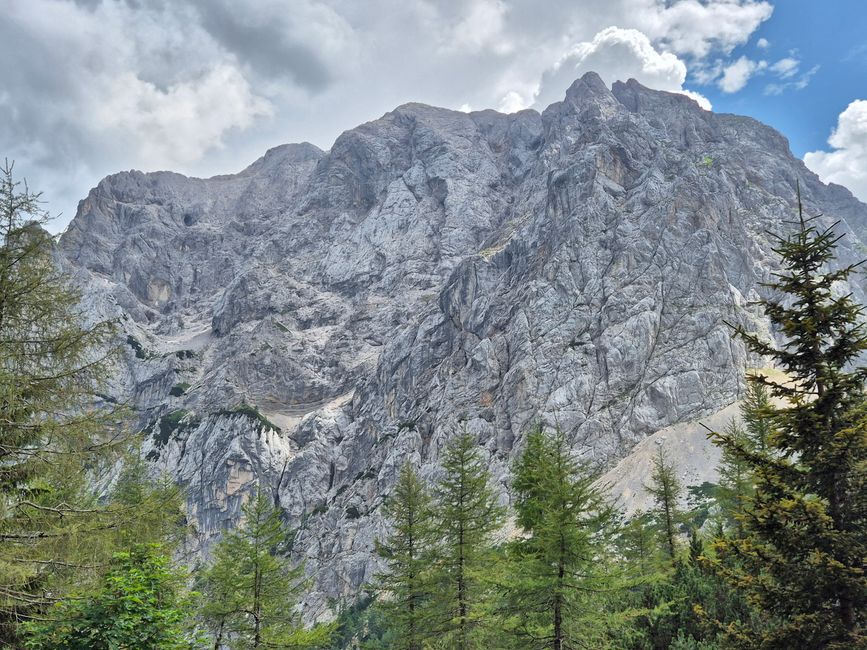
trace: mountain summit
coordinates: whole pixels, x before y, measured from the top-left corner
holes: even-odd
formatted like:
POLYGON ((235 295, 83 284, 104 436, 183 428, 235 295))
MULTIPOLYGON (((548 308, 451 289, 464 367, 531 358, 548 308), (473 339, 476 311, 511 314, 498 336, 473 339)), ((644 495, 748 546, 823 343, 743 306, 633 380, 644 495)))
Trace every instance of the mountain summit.
MULTIPOLYGON (((608 87, 590 72, 570 86, 564 100, 542 111, 464 113, 410 103, 341 135, 327 153, 310 144, 280 145, 238 174, 198 180, 167 172, 124 172, 107 177, 87 196, 60 244, 62 258, 85 288, 84 302, 93 318, 121 317, 126 354, 110 397, 131 402, 148 437, 143 452, 187 488, 189 515, 204 542, 237 521, 243 497, 258 483, 270 490, 291 525, 301 529, 294 548, 315 578, 311 609, 322 613, 328 598, 354 594, 374 573, 373 541, 383 530, 380 506, 406 459, 432 477, 445 440, 464 428, 478 440, 507 499, 510 463, 534 423, 561 427, 580 456, 613 464, 655 431, 717 412, 738 398, 743 370, 762 362, 747 355, 724 321, 774 336, 752 304, 776 265, 768 233, 789 231, 799 183, 807 211, 839 224, 842 264, 860 259, 867 237, 867 207, 840 186, 826 186, 791 154, 784 136, 750 118, 707 112, 686 96, 647 89, 633 80, 608 87)), ((863 302, 865 285, 850 287, 863 302)))

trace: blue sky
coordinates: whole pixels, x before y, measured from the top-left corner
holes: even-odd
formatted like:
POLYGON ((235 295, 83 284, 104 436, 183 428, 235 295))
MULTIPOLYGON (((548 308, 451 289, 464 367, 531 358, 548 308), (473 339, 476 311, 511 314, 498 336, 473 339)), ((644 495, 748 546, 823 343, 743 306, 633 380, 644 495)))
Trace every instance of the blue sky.
POLYGON ((731 94, 722 93, 715 85, 701 85, 692 80, 687 85, 699 91, 710 99, 715 111, 749 115, 776 128, 789 138, 793 152, 801 158, 806 152, 827 148, 827 140, 836 124, 838 116, 853 100, 867 98, 867 2, 860 0, 787 0, 774 3, 773 15, 755 31, 748 44, 733 49, 732 58, 744 55, 752 59, 773 62, 788 57, 799 59, 802 72, 820 66, 803 90, 790 89, 778 95, 765 94, 765 89, 770 80, 766 74, 753 77, 741 91, 731 94), (770 44, 765 49, 755 46, 761 37, 770 44))
POLYGON ((239 171, 278 143, 309 141, 327 150, 339 134, 411 100, 454 109, 540 110, 561 99, 572 80, 593 69, 608 83, 632 77, 651 88, 687 94, 717 111, 748 114, 777 128, 790 139, 793 152, 825 180, 843 184, 867 202, 867 0, 363 0, 4 0, 0 37, 5 46, 0 69, 0 157, 12 158, 31 186, 43 190, 49 211, 61 215, 51 227, 59 233, 75 214, 77 204, 105 175, 123 170, 171 170, 198 177, 239 171))

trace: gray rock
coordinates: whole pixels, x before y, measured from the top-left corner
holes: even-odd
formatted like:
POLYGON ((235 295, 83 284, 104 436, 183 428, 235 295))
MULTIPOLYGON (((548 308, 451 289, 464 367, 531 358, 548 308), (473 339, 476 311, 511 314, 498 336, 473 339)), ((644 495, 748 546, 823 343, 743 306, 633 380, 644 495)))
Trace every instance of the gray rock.
MULTIPOLYGON (((792 155, 782 135, 749 118, 705 112, 683 95, 652 91, 631 80, 608 89, 592 72, 574 83, 563 100, 538 113, 457 112, 410 103, 340 136, 329 153, 305 144, 278 147, 238 174, 199 180, 170 173, 124 172, 104 179, 86 198, 60 244, 65 261, 81 280, 91 317, 121 316, 126 357, 111 388, 138 408, 138 425, 149 432, 144 453, 187 488, 190 514, 204 545, 236 521, 242 499, 257 483, 273 492, 290 525, 300 528, 295 551, 315 579, 308 616, 327 616, 328 598, 350 596, 377 571, 372 542, 385 531, 379 508, 404 461, 411 460, 432 480, 443 444, 463 426, 476 437, 507 502, 510 464, 533 423, 564 428, 578 454, 612 465, 657 430, 713 413, 737 399, 744 367, 761 364, 732 339, 725 321, 773 335, 754 305, 776 264, 767 231, 785 232, 795 211, 798 182, 809 213, 824 213, 820 223, 840 222, 842 263, 861 258, 867 238, 867 208, 842 187, 824 185, 792 155)), ((850 287, 863 300, 863 283, 850 287)))

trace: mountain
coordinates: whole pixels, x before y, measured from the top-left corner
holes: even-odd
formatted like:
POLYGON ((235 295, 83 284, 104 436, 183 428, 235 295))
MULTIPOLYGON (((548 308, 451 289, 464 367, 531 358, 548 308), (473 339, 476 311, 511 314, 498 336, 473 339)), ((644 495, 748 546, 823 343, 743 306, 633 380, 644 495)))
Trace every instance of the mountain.
MULTIPOLYGON (((190 517, 204 543, 236 520, 243 497, 258 483, 278 500, 290 525, 301 529, 295 548, 315 579, 309 611, 324 614, 330 598, 353 595, 374 574, 373 541, 384 529, 379 509, 402 463, 411 459, 433 478, 442 446, 463 427, 477 438, 506 501, 510 464, 526 430, 538 422, 564 429, 579 455, 613 465, 651 434, 717 412, 738 399, 744 368, 758 365, 730 335, 729 322, 772 335, 754 302, 776 264, 769 232, 791 229, 799 183, 807 211, 829 224, 839 220, 842 263, 860 259, 867 241, 867 208, 841 186, 825 186, 790 151, 782 135, 750 118, 706 112, 686 96, 650 90, 631 80, 609 88, 591 72, 569 87, 565 99, 540 113, 459 112, 410 103, 341 135, 327 153, 309 144, 280 145, 239 174, 197 180, 172 173, 124 172, 107 177, 89 193, 59 244, 64 264, 84 287, 84 303, 91 318, 120 317, 125 353, 107 398, 130 402, 147 437, 144 454, 186 487, 190 517)), ((863 301, 866 284, 849 287, 863 301)))

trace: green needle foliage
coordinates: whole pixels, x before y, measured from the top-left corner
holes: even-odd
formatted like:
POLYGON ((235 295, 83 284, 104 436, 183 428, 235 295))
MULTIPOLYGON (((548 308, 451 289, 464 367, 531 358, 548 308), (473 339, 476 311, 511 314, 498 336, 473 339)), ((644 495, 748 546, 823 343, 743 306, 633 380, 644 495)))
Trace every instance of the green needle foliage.
POLYGON ((200 614, 215 641, 215 648, 227 646, 233 650, 243 650, 263 648, 298 648, 311 649, 328 647, 332 627, 320 625, 306 630, 302 625, 296 607, 300 594, 305 585, 302 566, 291 568, 283 555, 291 544, 291 537, 285 529, 278 510, 263 491, 259 491, 243 507, 243 522, 239 529, 228 533, 214 548, 214 561, 202 574, 203 605, 200 614))
POLYGON ((442 541, 436 547, 432 565, 432 579, 437 593, 432 604, 432 622, 441 647, 465 650, 476 647, 477 640, 484 634, 483 625, 487 617, 491 598, 491 578, 495 563, 495 557, 491 548, 491 534, 502 526, 504 511, 499 505, 490 484, 490 476, 473 438, 465 432, 453 440, 445 450, 442 462, 444 476, 434 490, 433 523, 442 541))
MULTIPOLYGON (((721 509, 721 513, 725 519, 724 526, 735 529, 737 536, 743 536, 742 521, 745 507, 753 492, 754 481, 750 465, 741 457, 735 454, 730 450, 724 447, 719 466, 719 484, 716 490, 716 499, 721 509)), ((733 420, 726 429, 725 435, 736 444, 747 448, 750 442, 745 429, 742 425, 733 420)))
POLYGON ((99 589, 94 593, 71 598, 51 607, 46 621, 26 623, 27 640, 24 646, 30 650, 179 650, 195 647, 186 622, 189 609, 189 597, 184 588, 185 576, 174 567, 159 545, 136 545, 129 551, 115 555, 99 589))
POLYGON ((11 164, 0 167, 0 642, 14 646, 17 623, 35 615, 70 590, 98 579, 115 549, 108 541, 130 514, 119 507, 106 507, 92 492, 93 480, 116 461, 129 445, 116 412, 108 409, 99 396, 100 383, 112 373, 114 329, 109 322, 88 325, 79 310, 79 295, 53 261, 53 240, 41 227, 48 219, 36 195, 15 181, 11 164))
POLYGON ((569 648, 604 647, 612 621, 605 608, 610 593, 618 586, 608 556, 613 532, 614 512, 603 492, 594 486, 595 475, 573 459, 568 443, 562 432, 546 433, 538 429, 528 435, 525 449, 515 464, 513 488, 515 496, 516 520, 525 534, 510 544, 504 586, 504 628, 516 637, 516 647, 562 650, 569 648))
POLYGON ((786 341, 779 349, 738 327, 737 332, 750 349, 773 360, 786 373, 788 381, 776 381, 758 374, 748 377, 749 382, 766 386, 771 396, 785 403, 783 407, 761 406, 770 419, 764 449, 754 449, 726 433, 715 435, 717 442, 732 455, 747 463, 755 477, 755 492, 745 508, 742 537, 721 539, 716 546, 721 560, 716 567, 739 589, 743 590, 774 624, 760 629, 745 625, 728 625, 728 641, 735 648, 832 648, 837 650, 867 647, 864 626, 867 615, 867 578, 864 571, 867 546, 867 408, 863 387, 867 370, 851 366, 867 348, 867 334, 862 323, 862 310, 849 295, 840 295, 836 288, 856 271, 854 266, 828 271, 839 238, 832 227, 820 230, 802 214, 799 201, 799 219, 795 234, 778 240, 776 248, 783 266, 769 287, 777 298, 762 301, 767 315, 786 341))
POLYGON ((392 526, 392 532, 385 542, 377 542, 376 549, 379 556, 384 559, 388 569, 387 573, 378 576, 378 588, 385 596, 378 605, 389 623, 391 647, 397 650, 421 650, 424 639, 432 637, 430 609, 433 592, 430 576, 431 551, 434 532, 431 525, 431 500, 423 484, 410 464, 405 464, 402 469, 398 481, 384 507, 384 515, 392 526))
POLYGON ((661 540, 670 559, 673 563, 677 556, 678 540, 678 526, 681 522, 682 518, 678 505, 683 489, 677 476, 675 463, 669 461, 661 446, 653 462, 653 467, 649 484, 644 487, 653 498, 655 505, 652 514, 660 535, 661 540))
POLYGON ((766 452, 771 431, 770 416, 772 405, 767 387, 762 382, 750 381, 747 386, 746 394, 740 408, 742 424, 732 421, 727 428, 725 434, 732 444, 723 447, 719 470, 719 484, 716 491, 717 502, 725 519, 725 525, 729 528, 733 528, 737 536, 743 536, 743 520, 745 516, 745 509, 754 493, 755 479, 752 465, 739 450, 754 454, 762 454, 766 452))
POLYGON ((744 398, 740 409, 749 446, 758 453, 767 452, 769 440, 772 432, 772 417, 774 413, 774 408, 768 388, 761 380, 748 382, 744 398))

